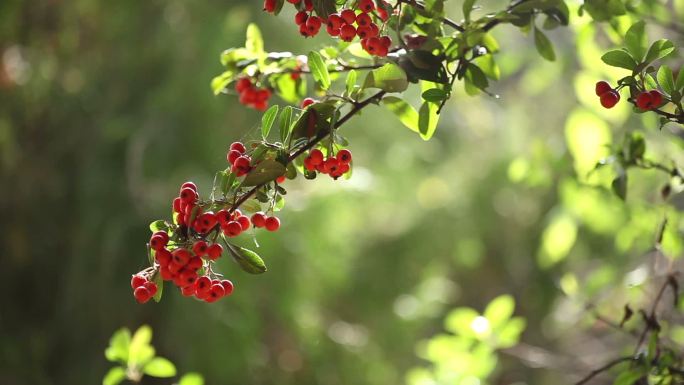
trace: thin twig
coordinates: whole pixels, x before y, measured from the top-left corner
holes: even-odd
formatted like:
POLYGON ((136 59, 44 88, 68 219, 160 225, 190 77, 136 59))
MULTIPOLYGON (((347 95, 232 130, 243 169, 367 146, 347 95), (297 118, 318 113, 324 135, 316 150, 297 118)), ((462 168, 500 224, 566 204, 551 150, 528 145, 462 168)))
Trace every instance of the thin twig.
POLYGON ((587 383, 593 378, 599 374, 606 371, 619 364, 623 362, 634 360, 632 356, 625 356, 613 360, 604 365, 603 366, 592 371, 579 381, 574 384, 577 385, 582 385, 587 383))

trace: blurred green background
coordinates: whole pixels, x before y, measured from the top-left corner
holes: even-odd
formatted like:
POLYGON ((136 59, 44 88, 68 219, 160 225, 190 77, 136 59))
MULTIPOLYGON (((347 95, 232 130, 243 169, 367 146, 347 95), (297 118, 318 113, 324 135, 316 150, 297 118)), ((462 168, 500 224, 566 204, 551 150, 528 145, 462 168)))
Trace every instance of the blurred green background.
MULTIPOLYGON (((325 178, 289 182, 282 232, 258 234, 257 240, 270 272, 259 277, 245 274, 226 258, 222 266, 237 287, 232 297, 209 306, 168 290, 160 304, 136 305, 128 278, 145 265, 149 222, 168 215, 171 200, 182 181, 193 180, 206 192, 215 170, 224 168, 227 145, 256 128, 261 116, 240 106, 234 96, 213 96, 208 82, 221 71, 218 56, 223 49, 243 45, 246 23, 254 21, 263 29, 267 50, 305 53, 327 41, 300 39, 288 12, 277 18, 263 14, 258 1, 37 1, 5 0, 0 3, 0 246, 0 384, 98 384, 109 366, 102 355, 111 333, 119 327, 153 326, 157 352, 175 362, 180 372, 200 371, 209 384, 393 384, 418 381, 415 367, 429 368, 434 353, 422 341, 444 331, 444 319, 452 308, 466 306, 482 311, 493 298, 508 293, 516 299, 516 313, 528 322, 520 345, 486 357, 494 373, 457 379, 453 384, 557 384, 569 382, 621 348, 624 338, 589 318, 583 307, 591 302, 618 321, 622 305, 648 294, 649 277, 657 276, 657 256, 648 254, 658 222, 666 215, 670 217, 666 256, 680 256, 682 223, 678 211, 662 204, 657 193, 668 177, 652 172, 634 172, 627 205, 607 191, 610 170, 586 176, 597 160, 608 153, 607 144, 621 142, 623 133, 643 129, 648 141, 647 156, 660 161, 682 160, 681 142, 669 128, 659 131, 652 115, 633 116, 624 104, 610 111, 600 110, 592 88, 598 78, 617 79, 621 73, 600 63, 601 50, 619 41, 617 34, 576 18, 571 29, 550 31, 559 61, 545 62, 535 52, 532 39, 507 26, 494 31, 503 51, 498 56, 503 79, 492 87, 501 98, 469 97, 462 91, 447 104, 435 138, 426 143, 380 108, 371 109, 344 128, 356 160, 353 178, 334 182, 325 178)), ((460 18, 460 2, 449 2, 450 13, 460 18)), ((145 379, 142 383, 167 384, 171 381, 145 379)), ((630 24, 628 18, 617 25, 624 31, 630 24)))

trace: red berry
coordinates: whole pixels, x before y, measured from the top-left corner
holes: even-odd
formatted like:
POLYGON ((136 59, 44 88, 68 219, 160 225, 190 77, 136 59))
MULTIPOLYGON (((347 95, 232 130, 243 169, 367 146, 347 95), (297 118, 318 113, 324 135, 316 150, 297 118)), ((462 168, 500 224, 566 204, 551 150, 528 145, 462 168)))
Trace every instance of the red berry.
POLYGON ((375 9, 375 5, 373 1, 374 0, 361 0, 358 4, 358 8, 363 12, 368 13, 374 10, 375 9))
POLYGON ((144 286, 148 291, 149 292, 151 297, 152 297, 157 293, 158 287, 157 287, 156 283, 149 281, 145 283, 144 286))
POLYGON ((348 24, 347 24, 340 28, 339 38, 343 40, 344 41, 349 42, 353 40, 356 35, 356 30, 352 25, 348 24))
POLYGON ((249 78, 240 78, 236 83, 235 88, 238 93, 241 93, 252 87, 252 84, 249 78))
POLYGON ((353 24, 356 20, 356 14, 353 10, 349 9, 344 9, 340 14, 340 15, 345 22, 345 23, 349 24, 353 24))
POLYGON ((131 287, 134 289, 138 287, 143 286, 147 281, 148 280, 144 277, 139 275, 133 275, 131 281, 131 287))
POLYGON ((300 0, 287 0, 289 3, 294 4, 295 4, 295 5, 300 3, 302 1, 300 0))
POLYGON ((192 256, 188 250, 184 249, 177 249, 172 253, 174 265, 175 264, 179 266, 184 266, 188 263, 192 256))
POLYGON ((329 158, 324 162, 323 167, 323 169, 325 173, 330 173, 336 171, 339 165, 339 161, 335 158, 329 158))
POLYGON ((199 256, 195 256, 191 258, 186 266, 186 268, 192 271, 196 271, 201 268, 203 264, 202 260, 199 256))
POLYGON ((207 212, 197 217, 196 221, 201 224, 201 227, 205 229, 209 230, 215 226, 217 224, 218 220, 216 216, 216 215, 211 212, 207 212))
POLYGON ((276 178, 276 183, 281 184, 285 182, 286 180, 286 176, 282 175, 276 178))
POLYGON ((225 294, 225 290, 223 286, 219 283, 217 284, 212 284, 211 289, 212 295, 214 295, 219 298, 223 297, 225 294))
POLYGON ((218 221, 221 225, 223 225, 229 222, 232 218, 231 219, 231 214, 226 210, 222 209, 216 213, 216 217, 218 221))
POLYGON ((609 109, 615 106, 620 99, 620 95, 614 90, 610 90, 610 91, 603 93, 600 97, 600 101, 602 106, 605 108, 609 109))
POLYGON ((388 36, 382 36, 380 39, 381 43, 384 47, 388 48, 391 46, 392 42, 391 38, 388 36))
POLYGON ((220 282, 221 285, 224 289, 224 296, 228 296, 233 292, 234 286, 232 282, 229 280, 225 279, 220 282))
POLYGON ((275 0, 265 0, 264 3, 263 10, 269 13, 270 13, 274 12, 277 4, 277 1, 275 0))
POLYGON ((166 245, 166 242, 164 242, 164 237, 163 237, 159 235, 153 235, 150 239, 149 244, 151 249, 155 250, 155 251, 163 249, 166 245))
POLYGON ((206 254, 208 248, 208 244, 205 241, 202 240, 195 242, 192 249, 194 254, 198 256, 202 256, 206 254))
POLYGON ((172 260, 167 266, 169 272, 173 274, 173 279, 184 267, 185 266, 178 263, 174 260, 172 260))
POLYGON ((174 212, 179 213, 177 212, 181 212, 181 202, 180 198, 176 197, 178 198, 174 198, 172 206, 174 212))
POLYGON ((211 288, 212 284, 210 279, 206 276, 203 276, 198 278, 195 285, 196 291, 196 293, 204 293, 208 292, 211 288))
POLYGON ((340 32, 340 29, 338 28, 333 28, 329 25, 327 26, 326 27, 326 31, 329 35, 334 37, 339 36, 340 32))
POLYGON ((163 280, 166 281, 173 279, 174 274, 169 270, 167 266, 162 266, 160 270, 160 274, 163 280))
POLYGON ((172 256, 171 252, 166 249, 160 249, 155 252, 155 258, 160 265, 162 267, 167 265, 171 262, 172 258, 172 256))
POLYGON ((181 287, 191 286, 194 285, 198 278, 197 274, 193 271, 185 271, 180 274, 181 287))
POLYGON ((183 296, 188 297, 195 295, 195 292, 196 290, 195 286, 187 286, 185 287, 181 287, 181 292, 183 296))
POLYGON ((305 9, 310 12, 314 9, 312 0, 304 0, 305 9))
POLYGON ((595 88, 595 92, 597 96, 601 96, 602 94, 611 90, 612 90, 612 88, 608 82, 604 81, 600 81, 596 83, 595 88))
POLYGON ((138 303, 143 304, 147 302, 151 297, 149 290, 143 286, 139 286, 141 287, 137 287, 134 291, 134 296, 136 300, 138 303))
POLYGON ((243 143, 239 142, 233 142, 230 146, 230 150, 235 150, 241 153, 242 154, 246 152, 246 148, 243 143))
POLYGON ((230 237, 234 237, 239 235, 242 231, 242 227, 239 222, 235 221, 231 221, 228 223, 223 227, 222 227, 224 234, 230 237))
POLYGON ((301 108, 304 109, 308 107, 310 105, 315 103, 316 102, 315 99, 308 97, 304 99, 301 104, 301 108))
POLYGON ((347 164, 351 162, 352 158, 352 152, 347 149, 343 149, 339 151, 338 152, 336 158, 337 158, 339 162, 343 164, 347 164))
POLYGON ((663 99, 663 97, 661 93, 657 90, 653 90, 648 93, 651 95, 652 101, 652 108, 656 108, 661 106, 663 99))
POLYGON ((237 218, 237 222, 240 224, 242 232, 243 231, 245 231, 249 229, 251 224, 250 222, 250 218, 246 216, 242 215, 237 218))
POLYGON ((227 155, 227 161, 231 164, 233 164, 237 158, 241 156, 242 155, 239 151, 235 150, 230 150, 227 155))
POLYGON ((312 158, 309 156, 304 159, 304 165, 305 169, 309 171, 313 171, 316 170, 316 166, 312 163, 312 158))
POLYGON ((340 15, 335 13, 329 15, 327 21, 327 25, 333 29, 339 29, 341 28, 344 21, 340 15))
POLYGON ((650 93, 646 91, 639 93, 638 95, 635 102, 636 106, 643 111, 649 110, 653 108, 653 102, 652 97, 650 93))
POLYGON ((276 217, 267 217, 265 221, 265 228, 269 231, 276 231, 279 229, 280 225, 280 220, 276 217))
POLYGON ((198 198, 197 192, 194 190, 188 187, 181 189, 181 191, 179 196, 181 200, 181 201, 187 204, 192 203, 198 198))
POLYGON ((223 249, 221 245, 216 243, 214 244, 213 244, 208 248, 207 253, 208 257, 212 260, 214 260, 218 259, 221 255, 223 251, 223 249))
POLYGON ((265 214, 262 212, 258 212, 254 214, 253 214, 251 218, 251 221, 254 226, 255 227, 260 228, 265 226, 266 218, 265 214))
POLYGON ((356 33, 359 38, 364 39, 372 36, 372 31, 370 27, 368 26, 362 26, 357 28, 356 33))
POLYGON ((190 188, 196 192, 198 191, 197 188, 197 186, 192 182, 189 181, 184 183, 181 186, 180 191, 185 188, 190 188))
POLYGON ((386 21, 389 19, 389 16, 387 11, 383 8, 378 8, 377 11, 378 16, 381 20, 386 21))
POLYGON ((323 163, 324 159, 324 156, 321 150, 317 149, 313 149, 310 153, 309 157, 311 158, 311 163, 315 166, 319 165, 319 164, 323 163))
POLYGON ((364 13, 361 13, 356 16, 356 22, 359 27, 366 26, 370 26, 371 22, 372 24, 372 20, 371 18, 368 14, 364 13))
POLYGON ((295 18, 295 23, 298 25, 300 25, 305 24, 308 18, 308 14, 304 11, 299 11, 301 12, 296 13, 295 18))

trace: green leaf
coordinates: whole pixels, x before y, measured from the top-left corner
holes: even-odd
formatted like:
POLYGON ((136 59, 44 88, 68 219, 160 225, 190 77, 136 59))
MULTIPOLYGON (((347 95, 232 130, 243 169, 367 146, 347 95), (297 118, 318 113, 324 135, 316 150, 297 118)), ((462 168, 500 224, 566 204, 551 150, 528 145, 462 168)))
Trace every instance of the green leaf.
POLYGON ((128 361, 129 349, 131 341, 131 337, 129 329, 125 328, 121 328, 114 333, 110 339, 109 346, 105 351, 105 356, 109 361, 116 362, 120 362, 124 363, 128 361))
POLYGON ((665 39, 661 39, 652 43, 652 45, 650 46, 645 58, 644 63, 647 64, 664 57, 668 55, 673 52, 675 48, 673 43, 669 40, 665 39))
POLYGON ((176 369, 174 364, 165 358, 159 357, 155 357, 143 366, 143 371, 144 373, 150 376, 164 378, 172 377, 176 375, 176 369))
POLYGON ((357 74, 355 70, 351 70, 347 75, 346 82, 346 92, 349 96, 353 91, 357 80, 357 74))
POLYGON ((122 367, 112 367, 103 378, 102 385, 117 385, 125 379, 126 379, 126 370, 122 367))
POLYGON ((191 372, 186 374, 181 377, 178 383, 178 385, 204 385, 204 379, 199 373, 191 372))
POLYGON ((233 79, 233 75, 234 75, 232 71, 226 71, 219 75, 213 78, 211 82, 211 86, 214 96, 220 94, 233 79))
POLYGON ((418 113, 414 108, 402 99, 394 96, 387 96, 381 100, 386 108, 398 117, 402 124, 403 124, 414 132, 419 132, 418 122, 419 118, 418 113))
POLYGON ((313 4, 314 9, 319 17, 326 19, 331 14, 336 12, 336 5, 335 0, 314 0, 312 6, 313 4))
POLYGON ((254 186, 263 184, 276 179, 278 177, 285 174, 286 169, 283 164, 275 160, 270 159, 266 159, 254 166, 254 168, 247 175, 242 184, 244 186, 254 186))
POLYGON ((611 66, 615 67, 624 68, 629 70, 633 70, 637 65, 636 61, 632 57, 629 53, 623 50, 619 49, 620 50, 611 50, 604 54, 601 58, 603 62, 611 66))
POLYGON ((613 191, 618 197, 624 201, 626 199, 627 189, 627 175, 625 172, 621 172, 612 182, 611 187, 613 191))
POLYGON ((491 327, 495 330, 504 325, 509 320, 513 313, 515 306, 515 302, 512 296, 508 295, 501 295, 490 302, 487 306, 483 314, 483 315, 490 323, 491 327))
POLYGON ((293 108, 290 106, 286 106, 280 116, 279 125, 280 137, 282 142, 285 143, 291 131, 292 125, 292 120, 293 108))
POLYGON ((468 63, 466 70, 466 79, 470 81, 473 85, 479 89, 486 89, 489 84, 486 76, 480 67, 474 64, 468 63))
POLYGON ((314 78, 318 83, 323 90, 327 90, 330 86, 331 82, 329 73, 326 65, 322 57, 319 53, 315 51, 311 51, 308 55, 308 65, 314 78))
POLYGON ((279 107, 278 105, 274 105, 268 109, 264 114, 262 118, 262 123, 261 130, 263 139, 266 140, 269 134, 273 124, 274 123, 278 113, 279 107))
POLYGON ((142 325, 134 334, 130 343, 128 360, 129 364, 139 364, 150 359, 154 356, 154 350, 150 344, 152 336, 152 329, 147 325, 142 325))
POLYGON ((436 112, 438 107, 432 103, 426 102, 421 105, 418 113, 419 117, 418 126, 419 124, 419 131, 422 139, 426 141, 430 139, 433 136, 437 126, 439 116, 436 112))
POLYGON ((258 254, 248 249, 226 242, 229 251, 231 255, 241 268, 246 272, 252 274, 260 274, 266 272, 267 268, 264 262, 258 254))
POLYGON ((447 92, 441 89, 437 88, 433 88, 427 90, 422 93, 422 98, 427 101, 439 104, 440 103, 447 98, 448 95, 447 92))
POLYGON ((646 51, 647 43, 647 37, 645 33, 645 25, 644 21, 638 21, 631 26, 625 35, 625 44, 627 49, 636 60, 636 61, 640 62, 644 56, 646 51))
POLYGON ((675 82, 672 70, 668 66, 664 65, 660 67, 657 73, 657 80, 659 84, 666 93, 670 96, 676 89, 675 82))
POLYGON ((157 285, 157 291, 153 297, 153 300, 158 303, 161 300, 164 286, 164 282, 162 278, 160 273, 156 273, 153 278, 153 282, 157 285))
POLYGON ((257 25, 253 23, 250 23, 247 28, 245 47, 251 53, 259 55, 264 53, 264 45, 262 35, 257 25))
POLYGON ((640 379, 646 375, 646 370, 642 367, 637 367, 635 368, 631 368, 626 371, 621 372, 614 380, 613 385, 632 385, 640 379))
POLYGON ((542 31, 535 27, 534 30, 534 39, 536 48, 540 55, 545 59, 549 61, 554 61, 556 57, 552 43, 550 41, 542 31))
POLYGON ((163 220, 157 220, 150 223, 149 227, 152 233, 159 231, 165 231, 169 229, 169 225, 163 220))
POLYGON ((378 88, 387 92, 401 92, 407 89, 408 85, 408 82, 406 74, 398 65, 392 63, 388 63, 379 68, 370 71, 364 83, 364 88, 378 88))
POLYGON ((679 70, 677 78, 675 83, 675 87, 677 90, 681 90, 684 89, 684 67, 681 67, 679 70))
POLYGON ((470 15, 473 9, 476 0, 465 0, 462 7, 464 18, 467 22, 471 21, 470 20, 470 15))

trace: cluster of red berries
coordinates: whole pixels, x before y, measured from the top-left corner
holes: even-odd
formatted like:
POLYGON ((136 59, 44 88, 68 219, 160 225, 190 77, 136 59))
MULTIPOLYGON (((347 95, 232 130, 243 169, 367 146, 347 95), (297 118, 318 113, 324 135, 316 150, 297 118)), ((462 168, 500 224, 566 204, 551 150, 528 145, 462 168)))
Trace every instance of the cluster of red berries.
POLYGON ((346 149, 339 150, 335 156, 330 156, 326 159, 320 149, 313 149, 310 153, 304 160, 304 165, 307 171, 317 171, 321 173, 330 175, 335 180, 346 173, 350 170, 350 164, 352 160, 352 152, 346 149))
MULTIPOLYGON (((385 8, 388 4, 383 0, 377 0, 378 6, 374 0, 360 0, 357 4, 358 13, 353 9, 345 9, 337 13, 330 14, 326 20, 313 14, 313 4, 311 0, 286 0, 296 6, 299 11, 295 16, 295 22, 299 27, 300 33, 306 37, 312 37, 318 34, 322 25, 326 23, 326 32, 333 37, 339 37, 342 41, 351 42, 358 36, 362 46, 369 54, 383 57, 387 55, 392 42, 389 36, 381 36, 377 21, 383 23, 387 21, 389 16, 385 8)), ((276 0, 264 0, 264 10, 268 12, 274 12, 276 7, 276 0)))
POLYGON ((131 286, 134 291, 133 293, 135 298, 137 302, 143 304, 147 302, 156 294, 158 289, 156 283, 149 281, 147 277, 139 274, 137 274, 132 276, 131 282, 131 286))
POLYGON ((620 99, 620 96, 617 90, 612 88, 608 82, 604 81, 600 81, 596 83, 595 90, 596 95, 599 96, 601 105, 605 108, 609 109, 613 107, 617 104, 620 99))
POLYGON ((639 93, 636 98, 635 101, 636 106, 643 111, 647 111, 655 109, 661 106, 663 102, 663 96, 659 91, 655 90, 645 91, 639 93))
MULTIPOLYGON (((647 111, 652 110, 661 106, 663 102, 663 95, 657 90, 653 90, 640 92, 634 100, 635 105, 642 111, 647 111)), ((596 83, 595 89, 596 95, 600 97, 600 101, 603 107, 607 108, 611 108, 619 102, 620 96, 617 89, 613 89, 607 81, 600 81, 596 83)))
POLYGON ((244 105, 264 112, 268 106, 268 101, 272 94, 271 90, 267 88, 257 88, 248 77, 243 77, 236 81, 235 89, 239 95, 239 102, 244 105))
POLYGON ((246 148, 243 143, 239 142, 235 142, 231 144, 228 154, 227 152, 227 159, 231 166, 231 172, 235 173, 237 177, 243 176, 251 171, 251 158, 245 154, 246 148))

